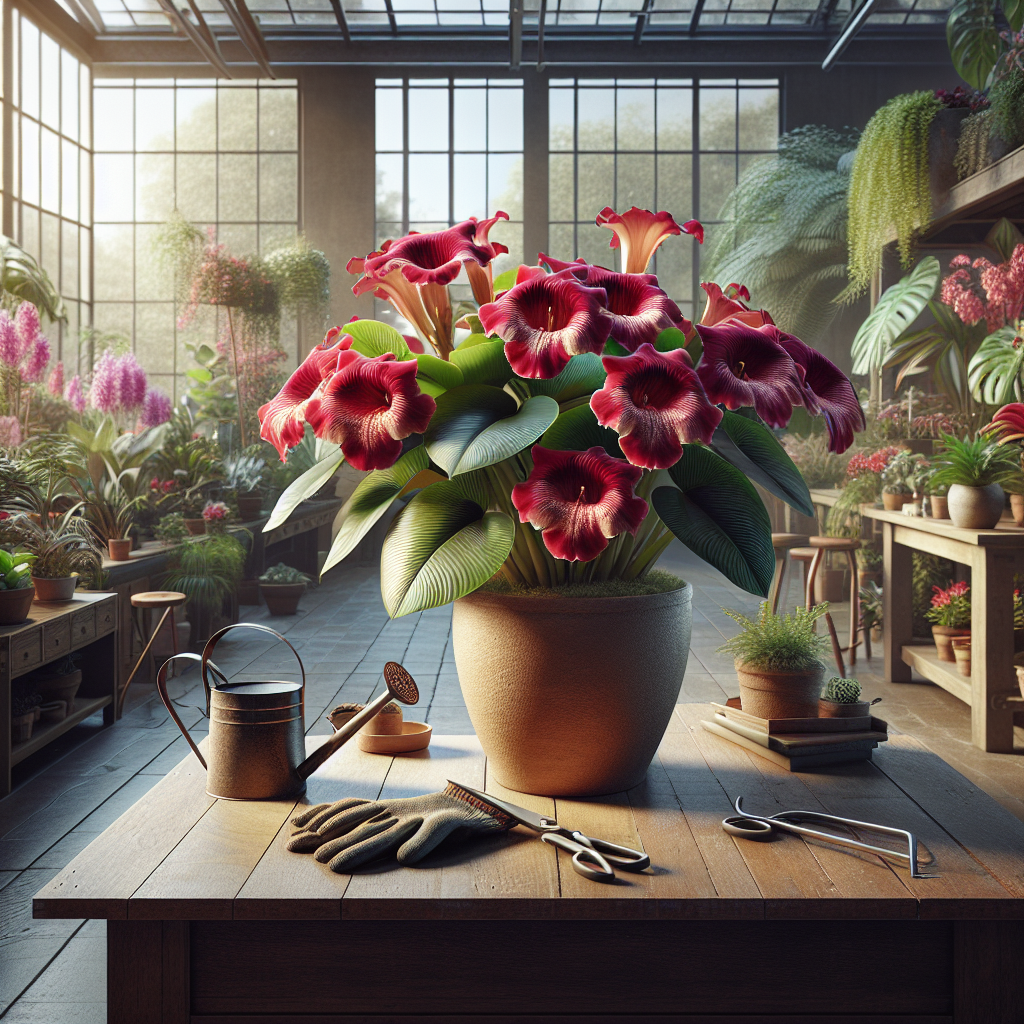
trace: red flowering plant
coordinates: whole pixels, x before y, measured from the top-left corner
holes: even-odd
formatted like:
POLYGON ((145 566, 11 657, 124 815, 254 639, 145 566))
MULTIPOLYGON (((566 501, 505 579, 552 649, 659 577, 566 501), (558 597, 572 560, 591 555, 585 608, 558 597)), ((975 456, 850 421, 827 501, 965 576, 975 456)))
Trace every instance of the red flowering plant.
POLYGON ((934 585, 930 608, 926 611, 925 616, 929 621, 936 625, 959 628, 968 628, 971 624, 970 585, 961 581, 956 583, 951 583, 946 589, 934 585))
POLYGON ((509 586, 546 587, 644 577, 674 537, 751 593, 766 595, 775 570, 770 523, 754 482, 808 515, 814 512, 805 482, 771 429, 786 424, 797 404, 824 416, 832 450, 843 452, 864 420, 851 385, 834 365, 745 305, 746 289, 707 284, 708 306, 701 324, 690 324, 647 268, 656 249, 677 234, 702 238, 701 225, 634 208, 621 215, 604 209, 596 221, 613 232, 611 248, 620 250, 622 271, 540 254, 537 263, 492 277, 491 266, 502 247, 487 238, 497 217, 403 238, 348 266, 360 276, 353 290, 389 300, 409 323, 426 351, 415 352, 400 331, 374 320, 357 320, 331 330, 260 413, 262 434, 284 458, 311 432, 316 435, 319 461, 286 490, 265 529, 274 529, 344 461, 367 473, 344 508, 325 571, 352 551, 398 496, 412 495, 393 522, 384 542, 381 572, 384 603, 392 617, 443 605, 500 576, 509 586), (468 336, 453 322, 449 288, 465 269, 478 309, 465 318, 468 336))

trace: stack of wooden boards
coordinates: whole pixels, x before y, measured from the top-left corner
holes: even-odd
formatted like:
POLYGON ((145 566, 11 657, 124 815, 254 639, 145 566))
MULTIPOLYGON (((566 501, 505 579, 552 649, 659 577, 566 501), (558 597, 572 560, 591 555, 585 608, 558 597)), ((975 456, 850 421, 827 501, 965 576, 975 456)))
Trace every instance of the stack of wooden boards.
POLYGON ((824 766, 871 759, 871 753, 878 743, 888 739, 886 722, 871 715, 853 718, 804 718, 765 720, 742 711, 738 699, 732 698, 727 705, 711 703, 715 713, 712 721, 702 721, 703 728, 791 771, 804 771, 824 766))

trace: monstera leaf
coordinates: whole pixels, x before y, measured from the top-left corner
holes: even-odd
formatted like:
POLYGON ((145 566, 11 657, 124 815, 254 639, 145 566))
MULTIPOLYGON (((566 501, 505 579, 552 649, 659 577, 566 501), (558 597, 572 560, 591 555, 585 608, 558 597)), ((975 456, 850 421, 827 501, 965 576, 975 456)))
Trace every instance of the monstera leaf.
POLYGON ((0 285, 3 291, 36 306, 40 313, 51 321, 58 321, 66 319, 67 314, 63 303, 49 276, 31 255, 6 236, 0 235, 0 285))
POLYGON ((281 495, 263 530, 265 534, 284 523, 299 504, 324 486, 344 460, 341 449, 335 446, 322 459, 291 482, 281 495))
POLYGON ((995 21, 992 0, 954 0, 947 19, 947 42, 955 70, 975 90, 985 89, 990 74, 1004 48, 995 21))
POLYGON ((473 475, 458 479, 434 483, 417 493, 394 521, 384 541, 381 563, 381 588, 385 607, 392 618, 443 605, 471 593, 496 574, 508 556, 514 541, 515 525, 505 512, 486 510, 491 500, 473 475))
POLYGON ((406 361, 415 358, 404 338, 394 327, 375 320, 357 320, 343 326, 342 333, 350 335, 354 339, 351 347, 356 351, 371 358, 392 352, 399 361, 406 361))
POLYGON ((685 445, 683 457, 668 472, 676 486, 655 488, 651 502, 663 522, 681 542, 747 592, 763 597, 767 596, 775 571, 775 562, 769 517, 753 486, 742 472, 709 449, 698 445, 685 445))
POLYGON ((1000 405, 1020 400, 1020 380, 1024 364, 1024 344, 1014 347, 1015 331, 1013 327, 1006 326, 985 338, 969 365, 969 383, 972 393, 977 400, 989 405, 1000 405))

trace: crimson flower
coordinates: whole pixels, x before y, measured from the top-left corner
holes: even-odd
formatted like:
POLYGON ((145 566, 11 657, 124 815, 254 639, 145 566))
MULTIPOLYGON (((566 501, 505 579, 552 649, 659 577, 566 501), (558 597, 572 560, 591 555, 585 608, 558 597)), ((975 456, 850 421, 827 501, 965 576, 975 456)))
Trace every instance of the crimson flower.
POLYGON ((749 300, 749 291, 743 286, 731 282, 724 291, 720 286, 712 282, 705 282, 700 285, 707 295, 707 302, 700 323, 707 326, 713 326, 729 319, 733 319, 752 327, 758 327, 773 323, 771 316, 765 311, 751 310, 743 300, 749 300))
POLYGON ((822 354, 791 335, 780 331, 780 343, 796 364, 801 376, 804 405, 812 415, 820 414, 824 417, 829 436, 829 450, 838 453, 845 452, 853 442, 855 432, 864 430, 866 425, 862 408, 851 383, 838 367, 822 354))
POLYGON ((318 438, 338 443, 348 462, 357 470, 385 469, 394 464, 402 453, 402 439, 425 430, 436 407, 434 399, 420 391, 416 378, 418 367, 416 360, 397 361, 391 352, 370 359, 352 349, 338 353, 336 369, 306 406, 304 415, 318 438))
POLYGON ((521 520, 541 530, 545 546, 555 557, 569 561, 590 561, 607 547, 608 539, 627 531, 634 535, 647 514, 647 503, 632 492, 643 471, 622 460, 613 458, 598 445, 582 452, 551 450, 536 444, 532 450, 534 467, 527 481, 513 486, 511 497, 521 520))
POLYGON ((1000 443, 1019 441, 1024 440, 1024 404, 1018 403, 1010 403, 1001 407, 993 417, 990 423, 981 428, 981 432, 992 437, 1000 443))
POLYGON ((505 353, 515 373, 524 378, 553 378, 566 366, 573 355, 585 352, 601 353, 612 326, 612 318, 602 309, 608 304, 605 289, 586 287, 568 270, 556 274, 531 276, 511 289, 494 302, 481 306, 478 314, 487 334, 496 333, 505 341, 505 353))
POLYGON ((703 354, 696 371, 710 401, 732 410, 746 406, 753 406, 758 415, 771 427, 784 427, 790 419, 793 405, 801 403, 802 383, 796 364, 780 343, 781 333, 771 324, 754 329, 734 320, 727 320, 716 327, 698 326, 698 331, 703 343, 703 354))
POLYGON ((380 252, 369 257, 364 262, 363 272, 372 278, 382 279, 395 270, 400 270, 405 278, 413 284, 447 285, 457 277, 465 261, 473 261, 484 267, 496 254, 492 245, 480 245, 474 240, 478 230, 477 222, 472 218, 443 231, 424 233, 413 232, 392 243, 380 252))
POLYGON ((620 445, 627 458, 633 465, 648 469, 665 469, 675 464, 681 456, 683 443, 699 442, 710 444, 712 436, 723 415, 721 411, 709 403, 695 371, 691 368, 684 349, 660 354, 651 344, 644 344, 634 354, 625 357, 605 356, 602 361, 608 375, 603 388, 592 395, 590 404, 599 422, 617 431, 620 445))
MULTIPOLYGON (((474 260, 467 260, 464 264, 468 279, 475 299, 479 306, 493 300, 493 273, 490 259, 484 267, 474 260)), ((474 217, 469 219, 475 226, 474 243, 491 251, 491 260, 497 256, 508 252, 508 248, 500 242, 489 242, 489 232, 499 220, 509 220, 508 214, 500 210, 492 217, 479 221, 474 217)))
POLYGON ((621 248, 622 267, 625 273, 643 274, 656 250, 667 237, 684 233, 694 235, 702 244, 704 235, 703 227, 698 220, 690 220, 680 227, 669 212, 663 211, 654 213, 634 207, 619 215, 609 207, 604 208, 596 218, 597 225, 610 228, 615 234, 610 244, 611 248, 621 248))

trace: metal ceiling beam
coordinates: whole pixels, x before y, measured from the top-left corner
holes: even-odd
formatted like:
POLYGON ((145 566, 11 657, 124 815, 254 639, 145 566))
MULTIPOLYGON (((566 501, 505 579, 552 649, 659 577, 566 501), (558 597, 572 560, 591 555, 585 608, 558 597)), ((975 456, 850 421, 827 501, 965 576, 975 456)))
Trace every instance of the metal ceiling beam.
POLYGON ((695 0, 688 29, 689 34, 693 35, 697 31, 705 0, 695 0))
POLYGON ((389 21, 390 29, 393 34, 397 34, 397 24, 394 10, 392 0, 385 0, 385 5, 389 21))
POLYGON ((222 77, 231 78, 231 74, 219 51, 216 40, 213 36, 201 13, 195 8, 193 0, 188 0, 199 25, 193 25, 186 15, 175 6, 172 0, 157 0, 161 7, 167 15, 173 26, 181 30, 188 37, 203 56, 222 77))
POLYGON ((241 42, 250 53, 265 76, 272 79, 276 77, 271 68, 269 54, 263 37, 244 0, 220 0, 221 6, 229 18, 241 42))
POLYGON ((827 72, 832 67, 849 45, 868 17, 878 0, 864 0, 858 9, 850 15, 840 35, 822 63, 821 70, 827 72))
POLYGON ((810 23, 812 27, 826 27, 831 18, 839 0, 820 0, 817 8, 812 18, 810 23))
POLYGON ((67 0, 68 5, 74 13, 77 20, 97 34, 106 30, 102 17, 93 0, 67 0))
POLYGON ((633 41, 635 46, 640 46, 648 21, 652 0, 643 0, 642 7, 636 18, 633 41))
POLYGON ((540 0, 540 5, 538 21, 537 56, 537 71, 542 71, 545 63, 544 47, 545 45, 545 35, 547 4, 547 0, 540 0))
POLYGON ((523 0, 510 0, 509 31, 509 67, 513 69, 520 68, 522 61, 523 7, 523 0))
POLYGON ((346 42, 351 42, 351 35, 343 5, 341 0, 331 0, 331 3, 335 17, 342 32, 343 37, 346 42))

